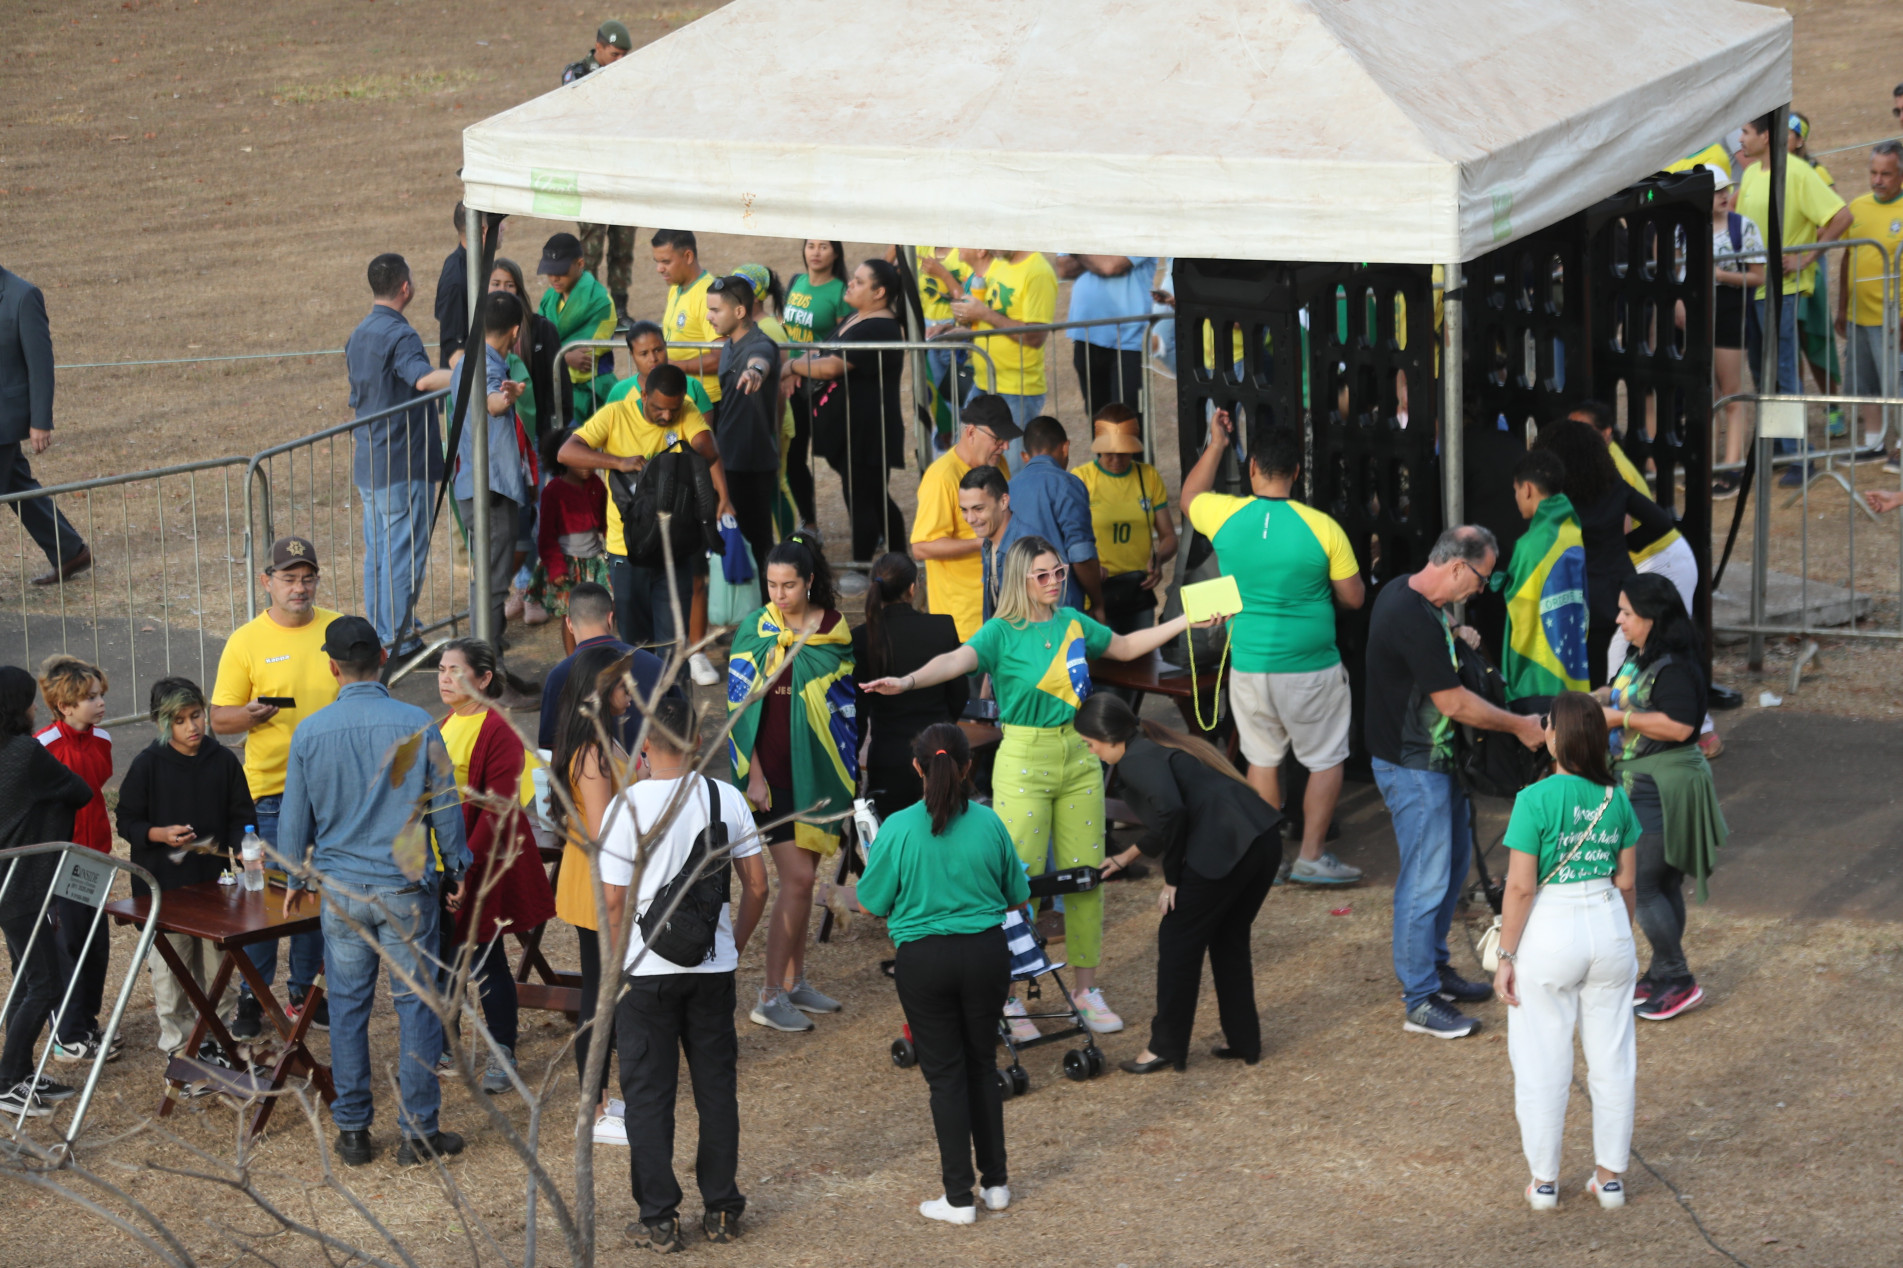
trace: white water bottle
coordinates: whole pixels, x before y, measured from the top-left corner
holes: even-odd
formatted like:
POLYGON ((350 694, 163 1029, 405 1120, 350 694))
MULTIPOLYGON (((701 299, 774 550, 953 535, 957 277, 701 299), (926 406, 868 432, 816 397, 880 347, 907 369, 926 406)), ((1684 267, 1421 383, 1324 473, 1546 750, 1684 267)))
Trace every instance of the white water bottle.
POLYGON ((862 857, 869 851, 879 831, 880 822, 871 800, 864 798, 857 798, 853 804, 853 815, 862 857))
POLYGON ((242 865, 241 882, 243 890, 255 892, 265 890, 264 861, 265 846, 254 825, 248 825, 242 842, 241 851, 242 865))

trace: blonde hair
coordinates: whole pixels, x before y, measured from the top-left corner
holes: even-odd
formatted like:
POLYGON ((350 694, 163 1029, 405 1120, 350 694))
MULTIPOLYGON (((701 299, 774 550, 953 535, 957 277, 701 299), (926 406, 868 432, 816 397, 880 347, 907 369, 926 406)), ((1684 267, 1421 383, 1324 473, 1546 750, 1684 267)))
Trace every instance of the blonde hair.
POLYGON ((1005 553, 994 616, 1016 627, 1049 618, 1036 616, 1035 603, 1029 592, 1030 576, 1034 560, 1047 553, 1061 559, 1055 546, 1039 536, 1027 535, 1014 541, 1005 553))
POLYGON ((66 654, 54 654, 42 664, 38 678, 41 695, 57 717, 65 709, 80 703, 90 694, 94 681, 102 694, 110 688, 103 669, 66 654))

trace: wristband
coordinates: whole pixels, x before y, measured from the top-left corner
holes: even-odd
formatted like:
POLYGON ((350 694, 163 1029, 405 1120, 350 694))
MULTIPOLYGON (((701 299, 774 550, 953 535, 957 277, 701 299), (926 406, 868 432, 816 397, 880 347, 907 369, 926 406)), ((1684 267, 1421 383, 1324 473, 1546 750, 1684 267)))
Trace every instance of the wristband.
POLYGON ((1497 952, 1497 957, 1499 961, 1507 963, 1517 963, 1517 956, 1516 952, 1501 950, 1497 952))

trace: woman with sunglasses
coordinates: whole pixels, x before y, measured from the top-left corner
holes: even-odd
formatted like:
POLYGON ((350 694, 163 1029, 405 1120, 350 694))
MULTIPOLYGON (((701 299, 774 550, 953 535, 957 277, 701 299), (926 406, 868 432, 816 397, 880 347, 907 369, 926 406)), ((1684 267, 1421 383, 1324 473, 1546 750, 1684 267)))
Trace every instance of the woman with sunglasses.
MULTIPOLYGON (((1102 768, 1073 725, 1076 713, 1092 689, 1088 666, 1093 659, 1133 660, 1171 641, 1188 627, 1184 615, 1150 629, 1121 634, 1060 603, 1069 572, 1048 540, 1029 534, 1014 541, 1005 553, 996 612, 962 647, 937 656, 913 673, 864 682, 863 690, 888 696, 935 685, 981 669, 992 676, 1004 736, 994 762, 993 807, 1008 827, 1021 860, 1034 876, 1048 871, 1053 854, 1057 869, 1102 866, 1105 830, 1102 768)), ((1123 1021, 1107 1006, 1095 981, 1101 954, 1103 911, 1101 890, 1065 894, 1066 956, 1077 972, 1075 1002, 1093 1031, 1108 1034, 1122 1029, 1123 1021)))
POLYGON ((1542 723, 1556 771, 1516 797, 1504 840, 1509 852, 1494 989, 1509 1006, 1508 1041, 1523 1148, 1532 1176, 1525 1194, 1534 1211, 1556 1208, 1563 1127, 1573 1076, 1575 1027, 1587 1060, 1596 1168, 1586 1188, 1606 1208, 1624 1205, 1621 1175, 1628 1165, 1635 1101, 1636 1045, 1630 999, 1637 968, 1632 923, 1640 819, 1609 768, 1606 723, 1598 701, 1582 692, 1556 694, 1542 723))

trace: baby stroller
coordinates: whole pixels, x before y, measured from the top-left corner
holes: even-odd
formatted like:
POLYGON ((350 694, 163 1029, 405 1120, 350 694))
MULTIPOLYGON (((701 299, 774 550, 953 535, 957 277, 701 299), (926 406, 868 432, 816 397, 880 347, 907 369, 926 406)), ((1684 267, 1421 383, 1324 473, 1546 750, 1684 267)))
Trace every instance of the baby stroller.
MULTIPOLYGON (((999 1018, 1000 1037, 1011 1058, 1009 1066, 995 1072, 1002 1095, 1007 1100, 1030 1091, 1030 1077, 1020 1061, 1024 1050, 1081 1036, 1083 1045, 1066 1052, 1062 1063, 1066 1079, 1080 1083, 1103 1073, 1107 1064, 1061 975, 1066 964, 1050 960, 1038 935, 1021 908, 1008 911, 1003 922, 1011 957, 1011 981, 1025 984, 1025 1001, 1036 1001, 1042 996, 1038 978, 1048 977, 1063 1000, 1063 1009, 1041 1012, 1028 1010, 1020 1016, 999 1018), (1020 1020, 1065 1022, 1060 1028, 1024 1041, 1013 1038, 1010 1022, 1020 1020)), ((1034 898, 1092 889, 1102 882, 1098 869, 1085 867, 1048 873, 1029 880, 1034 898)), ((907 1070, 917 1064, 909 1025, 901 1037, 893 1041, 889 1052, 895 1067, 907 1070)))

